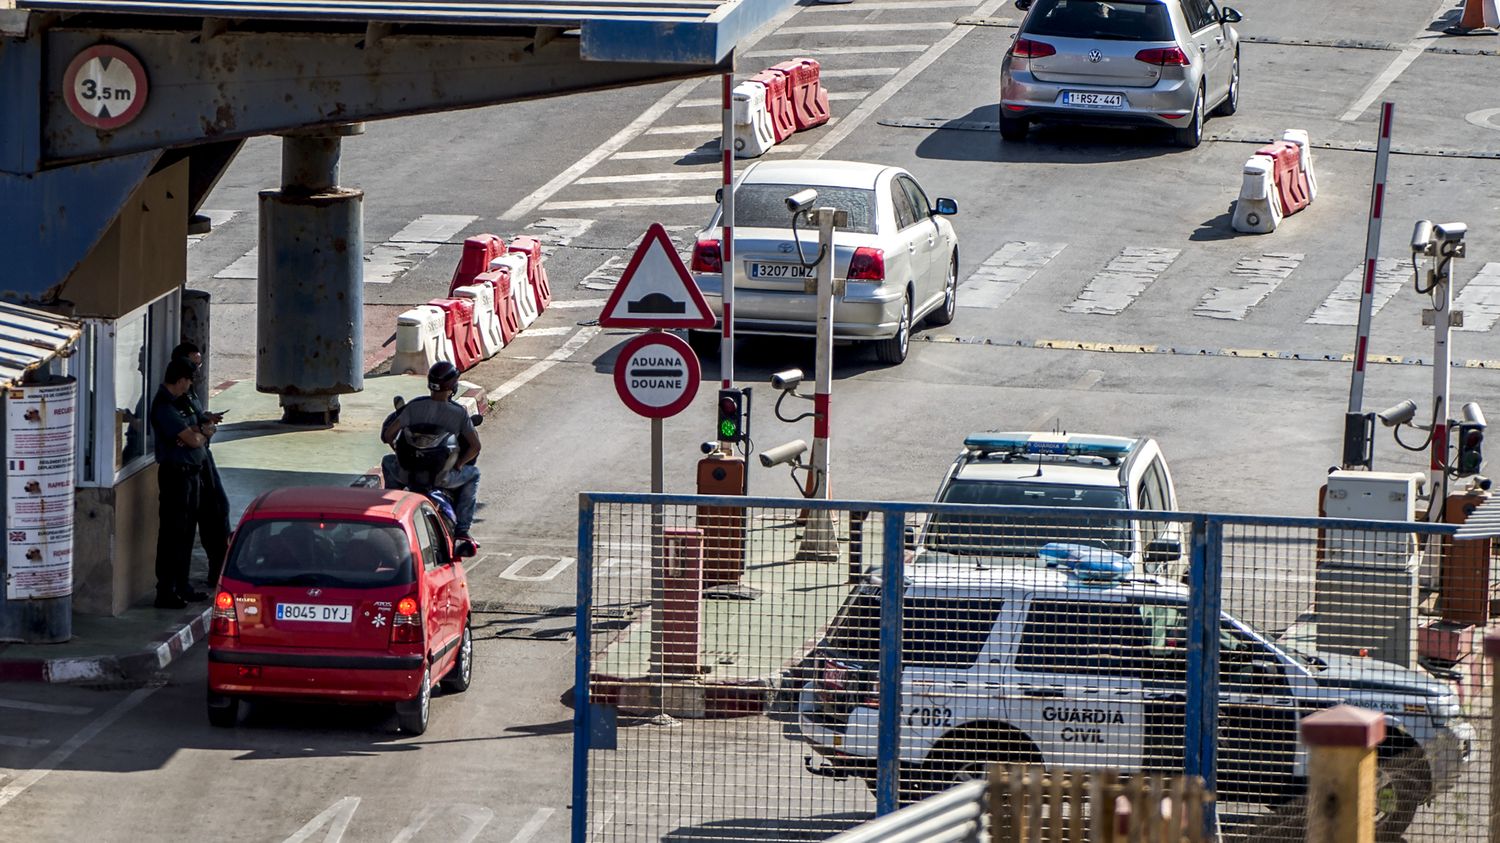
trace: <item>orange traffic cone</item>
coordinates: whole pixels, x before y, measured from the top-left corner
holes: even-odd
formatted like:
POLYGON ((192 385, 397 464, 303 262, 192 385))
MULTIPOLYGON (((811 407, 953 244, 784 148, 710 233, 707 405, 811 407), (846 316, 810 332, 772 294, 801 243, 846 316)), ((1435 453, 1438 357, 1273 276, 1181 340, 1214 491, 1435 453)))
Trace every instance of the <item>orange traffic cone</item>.
POLYGON ((1444 30, 1448 34, 1460 35, 1473 34, 1480 30, 1493 29, 1500 25, 1500 15, 1497 15, 1496 0, 1464 0, 1463 12, 1459 23, 1444 30))

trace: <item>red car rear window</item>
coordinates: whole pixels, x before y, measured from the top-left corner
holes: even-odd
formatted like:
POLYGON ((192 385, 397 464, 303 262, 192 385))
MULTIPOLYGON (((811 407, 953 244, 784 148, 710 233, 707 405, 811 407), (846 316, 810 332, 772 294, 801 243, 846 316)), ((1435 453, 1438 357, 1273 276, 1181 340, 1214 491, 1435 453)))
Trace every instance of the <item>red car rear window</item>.
POLYGON ((378 588, 414 582, 412 557, 406 533, 399 526, 356 521, 280 520, 254 520, 241 527, 226 565, 226 577, 260 586, 311 586, 349 588, 378 588))

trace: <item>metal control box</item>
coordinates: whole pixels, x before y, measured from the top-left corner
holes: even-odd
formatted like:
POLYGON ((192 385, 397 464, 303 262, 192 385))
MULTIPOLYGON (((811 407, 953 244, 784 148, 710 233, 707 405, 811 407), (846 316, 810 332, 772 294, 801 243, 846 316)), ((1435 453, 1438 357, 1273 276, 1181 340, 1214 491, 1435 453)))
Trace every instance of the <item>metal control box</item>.
POLYGON ((1367 520, 1408 521, 1415 520, 1417 498, 1426 478, 1419 473, 1374 472, 1337 470, 1329 473, 1324 507, 1326 517, 1367 520))

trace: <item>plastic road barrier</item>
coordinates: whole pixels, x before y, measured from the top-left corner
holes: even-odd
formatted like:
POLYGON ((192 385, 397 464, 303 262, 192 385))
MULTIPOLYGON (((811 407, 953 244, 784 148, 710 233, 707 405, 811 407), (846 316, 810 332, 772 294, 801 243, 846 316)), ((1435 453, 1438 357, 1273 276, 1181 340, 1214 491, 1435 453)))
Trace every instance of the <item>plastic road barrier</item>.
POLYGON ((732 104, 734 127, 734 150, 736 158, 758 158, 773 146, 776 141, 770 117, 766 107, 766 88, 760 82, 748 81, 735 86, 732 93, 732 104))
POLYGON ((775 143, 781 143, 797 129, 788 84, 789 79, 787 75, 773 70, 766 70, 753 76, 751 81, 760 83, 766 90, 766 108, 771 120, 775 143))
POLYGON ((530 326, 540 314, 528 278, 528 260, 524 255, 517 253, 508 253, 493 260, 490 267, 491 271, 501 270, 505 272, 510 280, 510 296, 515 305, 520 331, 530 326))
POLYGON ((474 325, 473 300, 460 298, 439 298, 428 301, 428 304, 443 311, 445 315, 445 334, 452 346, 454 354, 453 363, 462 371, 469 369, 482 358, 474 325))
POLYGON ((494 287, 483 282, 456 288, 452 293, 454 297, 469 299, 473 301, 474 331, 482 358, 489 359, 501 350, 505 343, 495 306, 494 287))
POLYGON ((1273 169, 1275 188, 1280 198, 1283 214, 1288 216, 1301 210, 1309 204, 1308 189, 1305 178, 1302 174, 1298 145, 1283 141, 1278 141, 1257 149, 1254 155, 1268 157, 1274 161, 1273 169))
POLYGON ((507 250, 510 254, 521 254, 527 258, 527 272, 526 277, 531 289, 538 313, 544 312, 550 304, 552 298, 544 263, 542 244, 535 238, 528 236, 518 236, 512 240, 507 250))
POLYGON ((488 286, 492 291, 497 319, 503 344, 508 345, 522 329, 516 301, 512 291, 512 284, 508 269, 502 268, 483 273, 475 278, 475 285, 488 286))
POLYGON ((1232 226, 1236 231, 1247 233, 1269 233, 1275 230, 1283 217, 1280 199, 1273 182, 1274 163, 1272 159, 1259 155, 1253 155, 1244 164, 1241 190, 1233 211, 1232 226))
POLYGON ((772 66, 771 70, 781 72, 787 76, 796 130, 801 131, 827 123, 830 117, 828 92, 821 86, 820 62, 810 58, 798 58, 772 66))
POLYGON ((1312 150, 1308 131, 1300 129, 1287 129, 1283 135, 1283 141, 1294 144, 1299 147, 1299 157, 1301 170, 1306 186, 1306 191, 1309 203, 1317 198, 1317 184, 1312 157, 1312 150))
POLYGON ((467 238, 464 242, 461 256, 450 283, 449 296, 459 287, 471 284, 476 276, 487 271, 492 260, 506 252, 506 246, 503 240, 496 235, 487 233, 467 238))
POLYGON ((446 315, 442 309, 429 305, 419 305, 399 315, 397 320, 396 351, 392 359, 391 372, 396 373, 425 374, 432 365, 442 360, 453 361, 454 353, 445 331, 446 315))

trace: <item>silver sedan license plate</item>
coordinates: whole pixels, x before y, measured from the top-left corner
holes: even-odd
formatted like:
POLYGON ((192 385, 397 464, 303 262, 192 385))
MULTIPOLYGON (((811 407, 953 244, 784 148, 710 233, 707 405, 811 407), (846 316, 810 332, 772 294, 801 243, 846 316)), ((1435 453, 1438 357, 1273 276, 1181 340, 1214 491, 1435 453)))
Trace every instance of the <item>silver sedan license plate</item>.
POLYGON ((341 606, 316 604, 280 603, 276 605, 276 619, 280 621, 297 621, 347 623, 352 621, 352 607, 345 605, 341 606))
POLYGON ((1064 92, 1064 103, 1070 105, 1094 108, 1122 108, 1124 104, 1124 96, 1119 94, 1106 94, 1087 92, 1070 92, 1064 92))
POLYGON ((771 263, 751 262, 749 266, 749 277, 753 279, 798 279, 814 277, 814 269, 794 263, 771 263))

